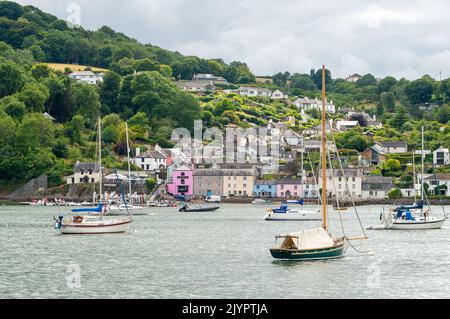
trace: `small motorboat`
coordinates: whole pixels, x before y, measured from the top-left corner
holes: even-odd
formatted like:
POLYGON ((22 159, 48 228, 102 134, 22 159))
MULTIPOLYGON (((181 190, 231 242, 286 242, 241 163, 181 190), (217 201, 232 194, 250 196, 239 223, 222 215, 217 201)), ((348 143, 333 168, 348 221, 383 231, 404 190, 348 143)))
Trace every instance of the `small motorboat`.
POLYGON ((264 218, 264 219, 268 221, 318 221, 322 220, 321 217, 320 211, 315 211, 300 209, 293 209, 289 208, 287 204, 283 203, 280 208, 272 209, 267 209, 267 213, 264 218))
POLYGON ((189 205, 185 205, 179 209, 179 212, 209 212, 218 210, 220 208, 219 206, 203 207, 205 206, 194 207, 190 207, 189 205))

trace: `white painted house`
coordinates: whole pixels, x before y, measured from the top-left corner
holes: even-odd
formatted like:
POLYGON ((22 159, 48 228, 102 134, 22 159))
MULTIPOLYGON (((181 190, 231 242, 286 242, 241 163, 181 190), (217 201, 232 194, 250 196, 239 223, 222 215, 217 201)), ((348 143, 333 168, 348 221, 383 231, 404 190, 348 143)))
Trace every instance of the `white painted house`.
POLYGON ((68 77, 77 81, 78 82, 86 83, 91 84, 96 84, 99 82, 103 82, 103 79, 104 73, 95 73, 91 71, 80 71, 78 72, 74 72, 68 75, 68 77))
POLYGON ((440 148, 434 151, 433 154, 433 164, 436 166, 450 165, 450 153, 448 148, 444 148, 440 147, 440 148))
POLYGON ((388 177, 376 176, 364 176, 362 180, 362 199, 387 199, 390 191, 393 187, 392 178, 388 177))
MULTIPOLYGON (((322 110, 322 101, 316 98, 315 99, 311 99, 307 97, 303 97, 305 98, 299 98, 292 103, 297 106, 297 108, 301 109, 302 110, 311 110, 313 109, 322 110)), ((332 113, 332 114, 336 113, 336 108, 332 100, 326 103, 326 109, 328 113, 332 113)))
POLYGON ((272 94, 272 91, 268 89, 264 88, 255 87, 241 86, 237 91, 241 96, 254 97, 264 97, 271 98, 272 94))
POLYGON ((70 184, 99 183, 101 176, 100 168, 98 163, 84 162, 77 162, 74 167, 74 174, 66 177, 65 176, 67 184, 72 185, 70 184))
POLYGON ((407 153, 408 151, 407 142, 405 141, 377 141, 376 143, 375 141, 375 146, 378 146, 382 153, 387 154, 396 154, 407 153))
MULTIPOLYGON (((327 168, 327 188, 332 195, 336 195, 340 198, 348 199, 351 196, 359 199, 362 195, 362 187, 363 173, 361 169, 353 168, 345 168, 344 171, 344 177, 341 170, 334 170, 334 181, 333 183, 332 172, 327 168)), ((322 186, 322 178, 320 175, 318 179, 318 184, 322 186)))
POLYGON ((336 122, 336 128, 341 131, 345 131, 350 130, 356 128, 359 124, 359 122, 358 121, 340 120, 336 122))
POLYGON ((289 96, 285 94, 278 89, 274 91, 271 96, 271 99, 276 100, 287 99, 288 97, 289 96))
POLYGON ((131 159, 131 162, 143 170, 148 171, 154 171, 164 169, 168 166, 167 165, 166 157, 161 151, 153 150, 147 151, 141 154, 140 152, 140 148, 136 148, 136 156, 131 159))

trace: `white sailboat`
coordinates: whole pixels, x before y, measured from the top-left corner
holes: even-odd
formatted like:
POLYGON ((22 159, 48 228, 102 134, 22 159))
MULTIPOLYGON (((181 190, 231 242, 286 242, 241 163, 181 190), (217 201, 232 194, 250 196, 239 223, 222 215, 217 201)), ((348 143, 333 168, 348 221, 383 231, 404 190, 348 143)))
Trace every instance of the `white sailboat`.
POLYGON ((55 222, 55 228, 62 234, 93 234, 116 233, 122 233, 127 231, 133 221, 132 216, 128 213, 128 218, 112 219, 107 219, 104 217, 107 212, 107 208, 103 204, 102 173, 102 169, 101 165, 102 161, 101 148, 101 120, 99 117, 98 124, 98 155, 99 159, 98 163, 100 172, 100 180, 99 184, 100 196, 100 204, 95 208, 85 208, 73 209, 68 216, 60 215, 55 222))
MULTIPOLYGON (((381 216, 381 226, 372 227, 371 229, 382 229, 405 230, 437 229, 441 228, 447 218, 442 218, 431 215, 431 208, 424 208, 425 199, 424 176, 424 129, 422 126, 422 133, 421 172, 421 200, 417 203, 413 205, 404 205, 394 208, 389 208, 387 215, 383 214, 381 216)), ((414 171, 414 186, 415 184, 415 173, 414 171)))
POLYGON ((322 218, 320 210, 308 210, 301 208, 290 208, 287 202, 281 205, 280 208, 274 209, 267 209, 267 212, 263 220, 270 221, 318 221, 322 220, 322 218))
MULTIPOLYGON (((125 202, 117 202, 113 203, 109 203, 108 208, 108 215, 112 216, 117 215, 123 215, 124 212, 141 210, 145 207, 135 205, 129 202, 125 203, 125 202)), ((129 140, 128 125, 126 121, 126 126, 127 160, 128 168, 128 183, 129 199, 132 200, 131 173, 130 157, 129 155, 130 153, 129 140)), ((146 215, 146 213, 135 213, 135 215, 146 215)))

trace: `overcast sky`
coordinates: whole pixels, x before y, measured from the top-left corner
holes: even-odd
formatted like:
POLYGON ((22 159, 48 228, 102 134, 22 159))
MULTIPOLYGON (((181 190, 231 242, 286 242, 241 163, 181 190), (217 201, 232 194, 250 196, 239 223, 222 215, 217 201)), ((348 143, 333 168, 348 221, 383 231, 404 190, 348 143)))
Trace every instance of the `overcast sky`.
POLYGON ((328 0, 166 0, 17 0, 22 4, 31 4, 62 19, 78 19, 75 3, 80 9, 79 19, 83 28, 94 29, 107 25, 145 43, 152 43, 160 47, 206 58, 223 58, 227 63, 236 60, 246 62, 256 75, 271 75, 280 71, 308 73, 311 68, 319 68, 324 63, 332 72, 334 77, 344 77, 354 73, 371 73, 378 77, 389 75, 414 79, 427 73, 438 80, 440 70, 444 78, 450 77, 450 20, 448 16, 450 9, 450 0, 398 0, 394 1, 328 0))

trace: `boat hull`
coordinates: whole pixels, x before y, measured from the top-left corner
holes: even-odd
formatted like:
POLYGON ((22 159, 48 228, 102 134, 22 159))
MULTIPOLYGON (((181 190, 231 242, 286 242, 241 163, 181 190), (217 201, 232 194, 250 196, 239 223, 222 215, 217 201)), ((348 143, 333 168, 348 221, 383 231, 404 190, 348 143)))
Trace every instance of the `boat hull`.
POLYGON ((61 234, 94 234, 117 233, 123 233, 127 231, 131 225, 132 220, 125 220, 121 221, 114 222, 92 223, 71 223, 64 225, 62 225, 60 230, 61 234))
POLYGON ((423 221, 415 222, 417 221, 399 222, 393 222, 392 225, 387 226, 386 229, 401 230, 413 230, 434 229, 441 229, 445 221, 445 219, 437 219, 439 220, 427 221, 423 221))
POLYGON ((269 250, 273 258, 283 260, 294 260, 298 261, 319 260, 334 259, 343 257, 345 253, 345 242, 341 242, 331 247, 316 249, 304 250, 292 249, 288 249, 274 248, 269 250))
POLYGON ((178 211, 181 212, 210 212, 218 210, 221 207, 213 207, 209 208, 191 208, 193 209, 186 208, 182 208, 178 211))

